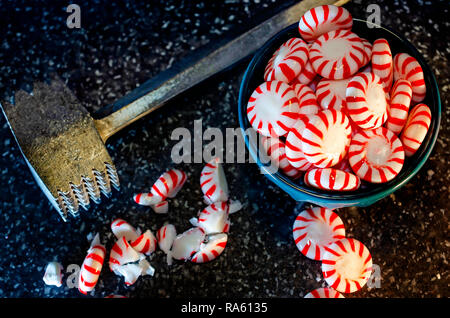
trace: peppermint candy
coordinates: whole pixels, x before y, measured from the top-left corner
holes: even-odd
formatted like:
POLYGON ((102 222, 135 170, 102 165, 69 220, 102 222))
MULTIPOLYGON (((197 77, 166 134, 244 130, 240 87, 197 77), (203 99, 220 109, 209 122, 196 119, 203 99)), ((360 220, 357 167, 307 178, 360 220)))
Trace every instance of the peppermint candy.
POLYGON ((303 70, 300 73, 290 84, 291 85, 298 84, 298 83, 306 85, 310 84, 315 78, 317 74, 314 70, 311 63, 309 59, 308 59, 303 70))
POLYGON ((227 226, 229 206, 228 202, 217 202, 210 205, 200 212, 196 222, 194 221, 197 225, 196 226, 200 227, 207 234, 224 232, 227 226))
POLYGON ((316 115, 312 115, 305 128, 302 135, 302 144, 301 148, 307 160, 317 167, 322 168, 330 167, 336 164, 343 159, 347 152, 350 142, 352 130, 348 118, 340 111, 333 109, 328 109, 320 112, 316 115))
POLYGON ((331 288, 319 288, 312 291, 306 295, 305 296, 304 298, 345 298, 342 294, 331 288))
POLYGON ((381 38, 374 41, 372 51, 372 59, 371 57, 372 65, 372 72, 379 77, 383 85, 384 91, 389 94, 392 85, 393 79, 393 61, 391 51, 389 44, 386 39, 381 38))
POLYGON ((81 293, 86 295, 88 292, 93 290, 97 283, 103 264, 106 252, 105 248, 100 242, 99 235, 98 233, 94 238, 88 251, 88 254, 84 260, 82 265, 80 269, 78 280, 78 289, 81 293))
POLYGON ((299 32, 303 39, 309 42, 315 40, 323 34, 338 29, 352 29, 353 21, 351 14, 344 8, 331 5, 322 5, 309 10, 300 18, 299 25, 299 32))
POLYGON ((297 123, 293 126, 286 139, 286 157, 290 165, 300 171, 305 171, 309 170, 313 166, 306 158, 302 150, 302 135, 310 116, 301 116, 297 123))
POLYGON ((152 200, 153 204, 157 204, 161 202, 166 200, 167 197, 171 198, 175 197, 184 184, 186 180, 186 174, 182 171, 178 169, 171 169, 161 175, 153 185, 150 192, 154 195, 152 200))
POLYGON ((263 137, 262 142, 263 147, 266 151, 271 160, 271 163, 275 165, 277 168, 281 169, 284 174, 294 179, 296 179, 300 177, 302 173, 295 166, 291 164, 287 157, 286 152, 287 150, 285 145, 282 141, 277 138, 263 137))
POLYGON ((423 104, 417 104, 411 111, 409 115, 403 131, 400 137, 402 143, 405 151, 405 155, 408 157, 412 156, 417 151, 424 139, 427 133, 430 126, 431 120, 431 110, 427 105, 423 104))
POLYGON ((373 130, 367 130, 361 131, 354 136, 351 142, 348 155, 350 165, 353 171, 362 179, 374 183, 383 183, 392 180, 401 170, 403 166, 405 153, 402 144, 396 135, 384 127, 380 127, 373 130))
POLYGON ((138 252, 146 255, 150 255, 152 253, 156 250, 157 242, 157 241, 153 233, 149 230, 148 230, 141 235, 137 238, 137 239, 130 243, 131 247, 138 252))
POLYGON ((228 235, 224 233, 221 233, 209 236, 208 242, 201 244, 199 251, 195 253, 192 257, 191 261, 194 263, 203 263, 211 261, 218 257, 225 249, 227 243, 228 235))
POLYGON ((394 60, 394 80, 404 79, 410 82, 412 87, 412 102, 418 103, 424 100, 426 93, 426 86, 425 82, 422 68, 418 62, 415 58, 406 53, 400 53, 395 55, 394 60))
POLYGON ((160 249, 164 251, 164 253, 168 254, 177 235, 176 234, 176 230, 174 225, 170 224, 166 224, 160 228, 157 232, 157 241, 160 249))
POLYGON ((409 81, 403 80, 397 80, 394 84, 391 94, 391 101, 388 113, 388 117, 387 121, 385 125, 387 129, 398 135, 402 130, 406 122, 408 115, 409 107, 411 102, 412 94, 412 87, 409 81))
POLYGON ((365 54, 364 45, 361 39, 355 34, 348 30, 337 30, 324 34, 314 41, 309 52, 310 60, 315 71, 321 76, 328 79, 345 79, 356 73, 363 65, 365 54))
POLYGON ((351 191, 355 190, 359 188, 361 184, 359 178, 352 173, 340 170, 333 168, 319 168, 315 169, 312 169, 307 172, 304 177, 304 181, 307 185, 324 190, 333 191, 351 191))
POLYGON ((265 69, 264 77, 265 81, 270 81, 277 80, 289 83, 297 77, 305 67, 308 60, 308 46, 301 38, 291 38, 280 46, 269 61, 265 69))
POLYGON ((350 79, 334 80, 323 79, 318 82, 315 94, 317 98, 317 101, 320 105, 322 109, 331 109, 341 110, 346 107, 346 90, 350 79))
POLYGON ((62 266, 60 263, 56 262, 51 262, 47 264, 45 272, 43 279, 46 285, 52 285, 57 287, 61 287, 62 285, 62 266))
POLYGON ((262 84, 255 89, 251 96, 247 105, 247 116, 252 127, 264 136, 282 136, 286 135, 299 116, 299 105, 297 96, 293 88, 286 83, 279 81, 270 81, 262 84))
POLYGON ((343 223, 337 214, 330 210, 322 207, 315 207, 302 211, 296 218, 293 227, 293 237, 296 245, 302 254, 311 259, 316 260, 321 260, 325 252, 324 247, 330 245, 335 241, 345 237, 345 228, 343 223))
POLYGON ((124 236, 127 241, 132 241, 136 240, 139 236, 140 234, 134 227, 124 220, 119 218, 114 220, 111 224, 111 229, 114 235, 117 239, 119 239, 124 236))
POLYGON ((155 269, 149 264, 147 260, 142 259, 137 263, 128 263, 121 266, 114 266, 114 272, 116 275, 120 275, 124 277, 124 281, 127 286, 131 285, 135 283, 138 278, 142 275, 149 275, 154 276, 155 269))
POLYGON ((299 114, 303 115, 307 115, 316 114, 319 112, 320 108, 317 102, 315 93, 311 88, 306 85, 298 83, 293 86, 295 92, 299 102, 299 114))
POLYGON ((174 241, 171 249, 167 256, 179 260, 188 260, 199 250, 201 245, 205 238, 205 233, 200 227, 195 227, 177 236, 174 241))
POLYGON ((325 253, 322 260, 322 270, 323 276, 328 285, 332 288, 340 292, 347 293, 352 293, 361 289, 366 283, 371 276, 372 268, 372 259, 369 251, 362 243, 355 239, 349 238, 343 238, 343 239, 336 241, 329 246, 325 247, 326 252, 325 253))
POLYGON ((125 237, 121 237, 121 238, 117 240, 115 244, 114 244, 110 253, 109 264, 111 271, 112 271, 119 266, 134 262, 142 259, 139 253, 130 246, 125 237))
POLYGON ((219 201, 228 201, 228 186, 224 172, 222 166, 220 162, 220 158, 215 158, 206 164, 201 173, 200 180, 201 189, 204 195, 204 200, 210 204, 219 201))
POLYGON ((347 86, 346 93, 347 112, 355 124, 364 129, 373 129, 379 127, 384 124, 388 117, 387 112, 388 104, 381 80, 378 76, 372 73, 359 73, 351 79, 347 86))

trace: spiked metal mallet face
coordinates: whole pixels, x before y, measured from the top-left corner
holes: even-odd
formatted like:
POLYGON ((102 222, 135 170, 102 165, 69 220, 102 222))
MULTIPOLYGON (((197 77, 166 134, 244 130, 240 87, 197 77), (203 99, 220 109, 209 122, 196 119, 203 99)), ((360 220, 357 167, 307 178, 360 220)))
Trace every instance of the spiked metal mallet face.
POLYGON ((298 21, 299 17, 313 7, 325 4, 342 5, 350 0, 303 0, 278 14, 240 36, 226 43, 221 42, 210 45, 207 50, 202 50, 141 85, 135 90, 99 112, 102 118, 94 120, 60 79, 53 79, 50 84, 35 83, 32 94, 22 91, 16 92, 14 103, 5 102, 0 105, 24 157, 38 184, 65 221, 69 215, 77 216, 81 207, 87 209, 91 201, 99 203, 101 193, 109 196, 112 187, 119 187, 118 175, 104 144, 108 138, 116 132, 161 106, 170 99, 215 74, 228 68, 257 50, 269 39, 283 28, 298 21))

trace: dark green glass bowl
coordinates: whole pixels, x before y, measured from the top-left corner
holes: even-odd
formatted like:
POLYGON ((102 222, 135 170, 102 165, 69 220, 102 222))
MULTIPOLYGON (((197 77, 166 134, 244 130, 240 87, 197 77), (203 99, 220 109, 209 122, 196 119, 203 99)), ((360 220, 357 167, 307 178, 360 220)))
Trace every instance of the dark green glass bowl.
POLYGON ((254 89, 263 82, 264 69, 272 55, 280 45, 292 37, 299 37, 298 24, 294 24, 286 28, 273 37, 262 47, 256 52, 245 73, 241 84, 238 104, 240 125, 247 148, 255 161, 261 169, 263 174, 297 201, 309 202, 321 206, 332 208, 336 208, 348 206, 367 206, 389 195, 407 183, 421 168, 430 155, 436 141, 439 129, 441 116, 441 104, 438 87, 434 75, 419 52, 407 39, 386 27, 377 26, 362 20, 354 19, 352 31, 361 37, 368 39, 371 43, 378 38, 384 38, 389 42, 393 56, 398 53, 407 53, 417 59, 423 69, 427 90, 426 97, 423 102, 430 107, 432 116, 430 128, 421 146, 413 156, 406 159, 401 172, 392 180, 386 183, 378 184, 369 184, 365 187, 352 192, 329 192, 306 186, 302 180, 293 181, 279 172, 271 173, 265 160, 261 160, 257 140, 244 132, 251 127, 246 114, 247 103, 254 89), (369 29, 369 25, 374 27, 369 29))

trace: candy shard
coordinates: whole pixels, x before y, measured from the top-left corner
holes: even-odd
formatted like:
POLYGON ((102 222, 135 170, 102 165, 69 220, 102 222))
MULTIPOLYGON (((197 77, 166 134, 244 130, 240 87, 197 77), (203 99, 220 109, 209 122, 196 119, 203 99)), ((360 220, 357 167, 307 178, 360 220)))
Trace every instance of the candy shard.
POLYGON ((164 214, 168 213, 169 204, 168 201, 162 201, 159 203, 151 206, 151 207, 155 213, 160 214, 164 214))
POLYGON ((315 40, 323 34, 338 29, 352 29, 353 21, 351 14, 345 8, 332 5, 321 5, 323 6, 318 6, 309 10, 300 18, 299 25, 299 32, 303 39, 307 41, 315 40))
POLYGON ((230 200, 229 207, 229 214, 232 214, 237 212, 241 210, 243 206, 241 202, 238 200, 230 200))
POLYGON ((308 185, 317 188, 330 191, 351 191, 355 190, 359 188, 361 184, 360 179, 352 173, 347 172, 343 171, 333 168, 318 168, 316 169, 312 169, 307 172, 304 177, 304 182, 308 185))
POLYGON ((224 201, 228 200, 228 186, 224 172, 223 168, 220 162, 220 158, 215 158, 206 164, 201 173, 200 179, 201 189, 204 195, 205 200, 210 204, 219 201, 224 201))
POLYGON ((332 109, 328 109, 320 112, 316 115, 311 116, 302 134, 302 141, 301 148, 307 160, 319 168, 325 168, 333 166, 343 159, 347 152, 350 143, 352 131, 349 120, 343 112, 332 109))
POLYGON ((348 156, 352 170, 362 179, 374 183, 383 183, 393 179, 402 170, 405 154, 402 144, 396 135, 384 127, 380 127, 373 130, 365 130, 361 131, 354 136, 350 145, 348 156))
POLYGON ((170 250, 175 239, 177 235, 175 226, 171 224, 164 224, 157 232, 157 238, 158 244, 161 250, 165 253, 167 254, 170 250))
POLYGON ((62 266, 60 263, 56 262, 51 262, 47 264, 45 272, 43 279, 46 285, 51 285, 59 287, 62 286, 62 266))
POLYGON ((82 265, 80 269, 78 280, 78 289, 81 293, 86 294, 88 292, 93 290, 97 283, 103 264, 106 252, 105 248, 100 242, 99 235, 98 233, 94 238, 88 251, 88 254, 84 260, 82 265))
POLYGON ((304 298, 345 298, 342 294, 335 290, 331 288, 320 288, 316 289, 307 294, 304 298))
POLYGON ((228 235, 224 233, 220 233, 213 235, 209 236, 209 241, 206 243, 202 243, 198 252, 193 255, 191 261, 195 263, 204 263, 212 260, 216 258, 222 253, 225 248, 227 243, 228 235))
POLYGON ((376 75, 372 73, 359 73, 353 77, 348 84, 346 91, 347 112, 355 124, 364 129, 374 129, 382 126, 387 119, 388 102, 380 78, 376 75))
POLYGON ((229 206, 227 202, 217 202, 210 205, 200 212, 198 216, 198 227, 204 230, 206 234, 214 233, 218 233, 222 232, 226 224, 228 217, 229 206))
POLYGON ((269 61, 265 69, 264 77, 265 81, 279 80, 288 83, 292 81, 297 76, 298 76, 305 67, 308 59, 308 46, 301 38, 291 38, 280 46, 275 52, 269 61))
POLYGON ((348 238, 343 238, 328 246, 322 260, 322 270, 323 276, 328 285, 339 292, 350 293, 360 290, 366 283, 370 277, 372 272, 372 259, 369 251, 362 243, 354 239, 348 238))
POLYGON ((124 236, 127 241, 133 241, 137 239, 139 235, 136 229, 127 222, 124 220, 119 218, 114 220, 111 224, 111 229, 113 233, 117 239, 118 239, 124 236))
POLYGON ((167 254, 172 258, 179 260, 186 260, 190 259, 193 254, 197 252, 200 248, 201 243, 205 240, 205 233, 202 228, 196 227, 197 228, 192 228, 181 234, 176 237, 172 245, 171 252, 167 254))
POLYGON ((142 254, 139 253, 130 246, 125 237, 120 237, 113 246, 110 253, 109 264, 111 271, 115 265, 122 265, 134 262, 142 259, 142 254))
POLYGON ((402 143, 405 151, 405 155, 409 157, 413 155, 419 148, 425 138, 431 123, 431 110, 427 105, 423 104, 417 104, 411 111, 409 115, 403 131, 400 137, 402 143))
POLYGON ((155 196, 154 197, 152 193, 138 193, 133 196, 134 201, 138 204, 146 206, 150 206, 154 205, 157 200, 155 196))
POLYGON ((348 30, 337 30, 324 34, 314 41, 309 51, 310 59, 312 65, 315 71, 321 76, 328 79, 344 79, 349 77, 357 72, 363 64, 365 54, 363 42, 357 35, 348 30))
POLYGON ((176 169, 171 169, 161 175, 153 185, 150 192, 154 195, 152 200, 153 204, 157 204, 161 202, 166 200, 167 197, 172 198, 177 194, 184 184, 186 180, 186 175, 183 171, 176 169))
POLYGON ((119 266, 114 266, 114 273, 119 276, 123 276, 125 281, 125 285, 131 285, 135 283, 140 276, 144 275, 148 275, 153 276, 155 271, 155 269, 151 266, 147 260, 142 259, 137 263, 130 263, 119 266))
POLYGON ((325 252, 325 246, 328 246, 337 240, 345 237, 345 228, 343 223, 339 216, 331 210, 321 207, 315 207, 302 211, 297 217, 293 226, 293 235, 296 246, 302 254, 311 259, 317 260, 321 260, 325 252))
POLYGON ((130 244, 133 249, 138 252, 146 255, 150 255, 152 253, 156 250, 157 241, 155 237, 151 231, 147 230, 134 241, 133 240, 130 244))
POLYGON ((298 99, 293 88, 288 84, 277 80, 264 83, 257 87, 249 99, 247 106, 247 116, 252 127, 264 136, 272 136, 277 137, 286 135, 299 116, 299 106, 298 99))

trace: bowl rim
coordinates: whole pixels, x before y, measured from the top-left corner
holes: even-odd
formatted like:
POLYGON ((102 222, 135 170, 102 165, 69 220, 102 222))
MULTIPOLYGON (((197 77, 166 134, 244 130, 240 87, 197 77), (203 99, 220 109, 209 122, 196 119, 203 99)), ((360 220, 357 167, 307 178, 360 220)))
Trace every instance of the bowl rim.
MULTIPOLYGON (((321 191, 318 189, 311 189, 295 183, 287 177, 279 172, 271 173, 259 159, 258 149, 253 147, 250 143, 249 138, 245 132, 246 128, 245 121, 246 115, 243 110, 248 101, 244 99, 244 92, 247 88, 247 84, 251 79, 250 75, 263 54, 273 43, 280 36, 298 27, 298 23, 294 23, 280 31, 271 38, 260 48, 255 52, 243 75, 240 87, 238 99, 238 113, 240 128, 246 147, 261 170, 264 170, 265 176, 275 183, 282 182, 289 189, 293 190, 300 196, 319 199, 325 201, 330 201, 346 203, 359 203, 361 199, 376 201, 394 192, 407 183, 411 178, 415 176, 425 163, 429 157, 436 143, 440 127, 441 117, 441 100, 438 85, 435 76, 421 54, 409 40, 387 27, 380 25, 361 19, 353 18, 354 21, 372 25, 373 27, 380 28, 388 32, 399 40, 404 44, 413 52, 421 67, 425 69, 430 76, 431 85, 430 89, 435 92, 436 97, 437 117, 433 121, 436 127, 431 138, 417 164, 410 173, 385 188, 379 187, 371 189, 367 192, 344 192, 340 191, 332 192, 321 191)), ((285 190, 292 196, 294 195, 285 190)))

